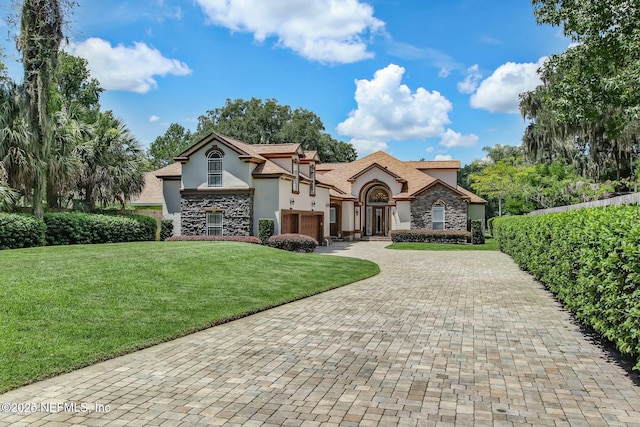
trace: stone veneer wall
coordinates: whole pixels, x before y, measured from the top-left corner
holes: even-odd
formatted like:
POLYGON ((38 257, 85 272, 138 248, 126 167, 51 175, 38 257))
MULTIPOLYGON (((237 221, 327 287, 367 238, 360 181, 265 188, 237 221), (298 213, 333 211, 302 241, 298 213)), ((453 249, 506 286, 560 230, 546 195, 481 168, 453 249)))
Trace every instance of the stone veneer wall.
POLYGON ((223 210, 223 235, 228 236, 240 236, 253 235, 253 196, 249 194, 218 194, 205 193, 201 194, 181 194, 181 235, 206 235, 206 215, 207 209, 213 208, 223 210))
POLYGON ((442 200, 445 204, 445 230, 467 230, 467 204, 460 196, 441 184, 436 184, 431 188, 417 196, 415 200, 411 201, 411 229, 432 229, 431 214, 432 205, 438 200, 442 200))

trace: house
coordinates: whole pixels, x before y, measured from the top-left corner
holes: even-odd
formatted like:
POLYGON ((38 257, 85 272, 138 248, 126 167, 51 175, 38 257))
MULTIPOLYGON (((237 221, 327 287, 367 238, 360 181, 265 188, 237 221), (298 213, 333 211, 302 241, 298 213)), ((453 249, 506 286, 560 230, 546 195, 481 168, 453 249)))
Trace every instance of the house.
POLYGON ((350 163, 321 163, 317 152, 303 150, 300 144, 251 145, 213 132, 176 157, 175 163, 145 176, 147 184, 141 195, 133 204, 156 204, 162 207, 164 219, 173 219, 175 235, 257 235, 259 218, 275 219, 275 233, 299 233, 311 236, 321 242, 332 238, 359 239, 369 236, 387 236, 391 230, 412 229, 467 230, 471 219, 484 219, 485 200, 457 185, 457 173, 461 167, 459 161, 401 161, 386 153, 379 151, 350 163))

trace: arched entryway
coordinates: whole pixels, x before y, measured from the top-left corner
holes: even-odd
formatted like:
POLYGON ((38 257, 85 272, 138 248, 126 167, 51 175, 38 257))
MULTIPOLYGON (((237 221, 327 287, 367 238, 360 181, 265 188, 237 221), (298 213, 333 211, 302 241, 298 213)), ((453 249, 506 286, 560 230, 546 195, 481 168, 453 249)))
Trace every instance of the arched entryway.
POLYGON ((374 184, 368 188, 364 194, 365 225, 364 230, 366 236, 387 236, 390 228, 390 191, 386 186, 379 184, 374 184))

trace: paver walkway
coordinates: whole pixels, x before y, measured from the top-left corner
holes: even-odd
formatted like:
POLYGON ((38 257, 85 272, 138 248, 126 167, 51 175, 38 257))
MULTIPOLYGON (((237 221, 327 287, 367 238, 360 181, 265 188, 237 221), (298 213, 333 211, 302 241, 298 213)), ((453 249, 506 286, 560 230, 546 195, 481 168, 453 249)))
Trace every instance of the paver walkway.
POLYGON ((0 402, 29 402, 39 405, 32 415, 0 413, 0 426, 40 425, 135 426, 258 425, 346 426, 443 425, 477 426, 490 425, 599 425, 640 426, 640 387, 572 322, 571 318, 544 289, 503 254, 496 252, 416 252, 384 250, 385 242, 332 245, 319 251, 371 259, 380 264, 382 273, 370 279, 93 366, 0 395, 0 402))

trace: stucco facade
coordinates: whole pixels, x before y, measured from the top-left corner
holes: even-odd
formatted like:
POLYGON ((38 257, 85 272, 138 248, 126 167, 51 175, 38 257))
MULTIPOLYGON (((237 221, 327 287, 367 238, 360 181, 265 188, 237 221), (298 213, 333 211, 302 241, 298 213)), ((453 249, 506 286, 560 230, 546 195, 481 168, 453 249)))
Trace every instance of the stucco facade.
POLYGON ((459 162, 404 162, 380 151, 349 163, 322 163, 316 152, 306 152, 297 144, 250 145, 213 132, 177 156, 176 163, 158 171, 157 178, 162 180, 162 202, 164 218, 174 220, 174 234, 199 235, 213 232, 223 235, 257 235, 259 218, 272 218, 275 223, 275 233, 297 232, 309 235, 322 242, 332 239, 358 239, 370 236, 388 236, 391 230, 443 228, 447 230, 466 230, 469 219, 484 218, 484 200, 456 184, 459 162), (436 204, 441 221, 435 224, 432 215, 436 204))

